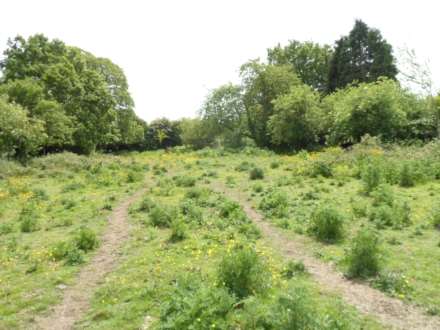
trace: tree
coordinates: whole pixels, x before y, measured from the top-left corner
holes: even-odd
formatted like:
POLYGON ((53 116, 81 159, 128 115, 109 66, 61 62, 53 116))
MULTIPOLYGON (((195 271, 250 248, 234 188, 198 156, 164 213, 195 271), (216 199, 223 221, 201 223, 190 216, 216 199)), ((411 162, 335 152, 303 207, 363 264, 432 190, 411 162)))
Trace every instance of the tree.
POLYGON ((10 104, 4 96, 0 98, 0 156, 14 157, 21 161, 25 161, 31 156, 36 154, 41 147, 46 136, 44 132, 43 122, 35 119, 29 118, 26 110, 22 107, 16 104, 10 104))
POLYGON ((336 42, 334 54, 330 62, 329 75, 329 92, 333 92, 337 89, 342 88, 351 83, 374 82, 380 77, 387 77, 394 80, 398 72, 395 64, 395 60, 392 53, 392 47, 382 36, 379 30, 370 28, 362 21, 356 20, 355 24, 348 36, 344 36, 336 42))
POLYGON ((317 92, 312 90, 310 86, 305 85, 293 86, 289 93, 281 96, 274 100, 274 114, 270 117, 268 125, 272 142, 275 145, 287 149, 291 149, 298 150, 309 147, 316 143, 318 139, 319 125, 320 118, 319 95, 317 92))
POLYGON ((288 93, 291 87, 300 84, 300 80, 293 71, 291 65, 268 65, 262 64, 257 61, 250 61, 241 67, 241 74, 244 90, 243 100, 245 108, 249 132, 251 136, 259 147, 268 147, 272 144, 268 133, 267 124, 270 117, 273 113, 273 101, 279 96, 288 93))
POLYGON ((188 119, 186 118, 181 120, 180 125, 182 145, 189 146, 194 149, 201 149, 209 146, 213 144, 215 139, 215 135, 208 125, 202 120, 198 118, 192 119, 188 119))
POLYGON ((149 124, 148 128, 145 132, 145 139, 147 148, 153 150, 181 145, 180 130, 180 123, 176 121, 171 121, 165 118, 161 118, 153 121, 149 124))
POLYGON ((372 83, 362 83, 357 86, 352 86, 346 89, 340 90, 326 97, 323 102, 328 112, 329 117, 325 119, 330 125, 328 141, 332 144, 347 144, 359 142, 364 135, 379 136, 388 141, 401 137, 405 130, 408 124, 408 117, 411 113, 412 109, 408 101, 409 97, 408 93, 400 87, 398 83, 390 79, 382 78, 377 81, 372 83))
POLYGON ((280 45, 268 50, 268 61, 270 64, 281 65, 291 65, 302 82, 310 86, 314 89, 320 92, 324 92, 328 89, 329 63, 333 52, 331 47, 327 45, 322 45, 312 42, 300 42, 295 40, 291 40, 288 45, 282 48, 280 45))
POLYGON ((200 111, 200 114, 203 121, 203 126, 210 130, 212 135, 220 138, 224 146, 229 147, 240 147, 242 139, 244 136, 246 128, 245 125, 245 110, 241 88, 242 87, 231 84, 226 84, 212 91, 207 97, 200 111))
POLYGON ((106 58, 97 58, 91 54, 75 47, 71 47, 58 40, 50 40, 43 35, 38 34, 25 39, 20 36, 8 41, 8 49, 4 52, 5 57, 0 63, 0 67, 3 72, 3 83, 7 86, 0 89, 6 92, 11 100, 27 108, 30 115, 50 121, 47 125, 49 137, 47 141, 49 147, 53 146, 62 147, 73 145, 85 153, 93 152, 97 146, 138 143, 143 137, 143 126, 139 124, 133 110, 133 102, 128 91, 128 86, 123 70, 106 58), (66 133, 63 137, 59 134, 64 128, 66 133), (51 136, 56 130, 57 136, 51 136))

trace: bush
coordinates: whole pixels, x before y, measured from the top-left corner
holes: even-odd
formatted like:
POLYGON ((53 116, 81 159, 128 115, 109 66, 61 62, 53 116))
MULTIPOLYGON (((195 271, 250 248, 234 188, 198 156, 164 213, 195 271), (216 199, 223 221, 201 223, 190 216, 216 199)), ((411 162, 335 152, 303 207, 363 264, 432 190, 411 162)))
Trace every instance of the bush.
POLYGON ((415 184, 411 169, 409 165, 408 164, 404 164, 400 173, 400 178, 399 185, 402 187, 413 187, 415 184))
POLYGON ((38 215, 36 211, 36 207, 34 203, 30 203, 24 207, 20 213, 19 217, 20 227, 21 232, 26 233, 34 232, 34 231, 38 230, 38 215))
POLYGON ((177 288, 171 293, 162 306, 160 316, 160 324, 158 328, 162 330, 179 329, 190 329, 199 330, 212 329, 214 324, 216 329, 227 329, 227 323, 226 319, 228 314, 232 309, 235 302, 233 297, 231 297, 225 288, 200 285, 188 288, 177 282, 177 288))
POLYGON ((264 189, 262 184, 260 183, 256 183, 252 188, 255 193, 259 193, 263 192, 264 189))
POLYGON ((233 249, 234 250, 222 259, 218 268, 218 274, 219 282, 223 284, 227 289, 239 299, 258 293, 262 293, 269 287, 269 276, 265 265, 253 247, 247 246, 238 246, 233 249))
POLYGON ((374 276, 378 274, 381 268, 381 254, 378 237, 375 233, 368 229, 363 229, 358 232, 357 236, 353 239, 351 247, 346 257, 346 260, 348 264, 348 277, 366 278, 374 276))
POLYGON ((393 191, 390 185, 386 184, 381 184, 370 194, 373 198, 373 206, 378 206, 384 204, 390 206, 392 206, 394 202, 394 196, 393 191))
POLYGON ((5 235, 10 233, 13 232, 13 227, 12 223, 4 223, 0 224, 0 235, 5 235))
POLYGON ((333 243, 343 238, 343 230, 344 222, 343 218, 336 208, 332 206, 320 206, 312 215, 311 222, 310 231, 318 240, 329 243, 333 243))
POLYGON ((432 222, 434 227, 438 229, 440 229, 440 205, 438 205, 433 209, 432 214, 432 222))
POLYGON ((188 234, 188 230, 187 227, 182 218, 178 217, 172 221, 171 226, 171 232, 170 241, 172 242, 176 242, 181 241, 187 238, 188 234))
POLYGON ((138 210, 138 211, 145 212, 149 212, 154 208, 155 204, 155 203, 152 199, 147 196, 148 197, 144 197, 139 205, 138 210))
POLYGON ((312 177, 316 177, 321 176, 327 178, 332 177, 333 173, 331 165, 326 163, 327 162, 320 161, 316 161, 312 163, 310 175, 312 177))
POLYGON ((80 264, 84 262, 84 256, 82 251, 76 246, 74 242, 68 243, 70 242, 60 242, 56 244, 51 248, 51 254, 55 261, 59 261, 64 259, 66 265, 76 265, 80 264))
POLYGON ((249 175, 250 180, 254 180, 263 179, 264 177, 264 172, 261 168, 255 167, 250 170, 249 175))
POLYGON ((368 194, 370 194, 382 181, 382 174, 380 169, 377 165, 375 166, 371 164, 368 164, 363 170, 361 174, 362 179, 364 184, 364 191, 368 194))
POLYGON ((290 260, 287 264, 285 268, 283 269, 282 273, 285 278, 290 279, 297 275, 305 274, 306 270, 304 263, 301 261, 294 261, 290 260))
POLYGON ((236 171, 243 172, 247 171, 251 168, 251 164, 249 162, 245 161, 241 162, 235 169, 236 171))
POLYGON ((171 224, 177 213, 175 209, 170 207, 166 207, 162 205, 156 205, 150 212, 149 217, 151 222, 153 226, 162 227, 170 227, 171 224))
POLYGON ((409 283, 405 276, 399 273, 392 272, 388 272, 384 274, 381 274, 373 280, 373 287, 374 287, 392 296, 404 295, 408 294, 411 290, 409 283))
POLYGON ((98 240, 95 233, 90 229, 86 227, 81 227, 74 238, 73 242, 78 249, 87 252, 95 249, 99 244, 98 240))
POLYGON ((187 222, 194 222, 200 226, 203 222, 203 213, 200 207, 198 207, 194 201, 190 199, 185 199, 181 202, 180 207, 180 209, 183 215, 187 216, 186 217, 187 222))
POLYGON ((181 176, 177 177, 174 177, 174 180, 177 186, 182 187, 194 187, 196 183, 196 179, 194 177, 186 176, 181 176))
POLYGON ((396 204, 391 207, 387 205, 382 205, 372 210, 369 216, 370 221, 374 222, 378 229, 388 227, 392 227, 396 229, 400 229, 407 226, 411 223, 410 214, 410 209, 407 203, 401 204, 396 204))
POLYGON ((275 169, 279 168, 280 164, 278 161, 273 161, 272 163, 271 161, 270 167, 271 169, 275 169))
POLYGON ((284 192, 276 190, 272 190, 265 196, 264 196, 259 205, 259 208, 264 211, 266 215, 271 217, 273 216, 281 218, 287 216, 288 206, 288 200, 287 196, 284 192))
POLYGON ((240 210, 241 208, 239 204, 233 201, 227 200, 225 200, 220 204, 219 209, 219 216, 223 218, 228 218, 233 214, 234 214, 236 210, 240 210))

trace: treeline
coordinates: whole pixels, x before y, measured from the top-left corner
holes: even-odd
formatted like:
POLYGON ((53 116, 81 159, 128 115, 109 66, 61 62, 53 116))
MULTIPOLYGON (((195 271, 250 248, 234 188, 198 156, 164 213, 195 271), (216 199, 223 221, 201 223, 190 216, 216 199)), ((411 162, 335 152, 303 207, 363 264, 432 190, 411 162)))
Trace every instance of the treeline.
POLYGON ((50 40, 42 35, 35 35, 25 39, 19 36, 9 42, 0 65, 0 156, 25 160, 36 154, 68 150, 89 154, 97 149, 112 151, 126 149, 140 150, 166 148, 184 144, 196 149, 216 145, 233 148, 251 145, 283 151, 292 151, 326 145, 348 145, 358 142, 365 135, 377 136, 387 141, 406 140, 427 140, 437 137, 440 131, 440 97, 416 95, 402 87, 396 78, 398 73, 392 48, 377 29, 370 28, 361 21, 356 21, 351 32, 338 40, 331 46, 308 42, 291 41, 286 47, 277 46, 268 50, 267 61, 251 60, 240 67, 241 85, 226 84, 212 91, 205 100, 198 118, 173 121, 163 118, 148 124, 136 116, 124 71, 108 59, 100 58, 78 48, 69 46, 58 40, 50 40))
POLYGON ((439 135, 440 97, 417 95, 402 87, 396 78, 398 73, 392 47, 382 36, 379 30, 370 28, 361 21, 356 21, 351 33, 336 41, 334 46, 305 42, 292 41, 285 47, 277 46, 268 50, 266 62, 255 60, 241 65, 240 72, 242 81, 240 85, 227 84, 214 90, 208 95, 197 119, 184 121, 181 126, 183 143, 198 148, 218 142, 228 147, 238 147, 252 142, 258 146, 277 150, 290 151, 312 148, 323 145, 349 145, 360 141, 363 135, 377 136, 386 141, 413 140, 429 140, 439 135))

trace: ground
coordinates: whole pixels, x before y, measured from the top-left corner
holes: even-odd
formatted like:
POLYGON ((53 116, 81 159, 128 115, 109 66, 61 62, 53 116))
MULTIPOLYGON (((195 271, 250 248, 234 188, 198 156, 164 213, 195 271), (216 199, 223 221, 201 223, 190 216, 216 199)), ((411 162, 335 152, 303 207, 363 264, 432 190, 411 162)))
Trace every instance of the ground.
POLYGON ((440 234, 435 222, 440 184, 435 161, 438 154, 436 147, 394 148, 366 145, 349 151, 330 149, 317 153, 301 153, 289 156, 249 148, 239 153, 214 150, 192 152, 180 150, 83 157, 67 153, 37 158, 26 167, 9 162, 1 162, 0 202, 0 329, 56 328, 61 329, 137 329, 141 328, 162 329, 281 329, 292 325, 300 328, 357 329, 406 328, 439 328, 440 279, 437 275, 440 268, 440 234), (358 230, 370 228, 379 236, 381 268, 379 275, 360 279, 348 279, 347 257, 358 230), (322 242, 311 229, 314 213, 325 205, 337 210, 343 222, 343 236, 334 242, 322 242), (226 280, 253 252, 260 267, 245 280, 239 276, 231 287, 226 280), (243 288, 249 289, 247 293, 240 297, 243 288), (250 255, 242 255, 248 248, 250 255), (407 174, 403 164, 410 169, 407 174))

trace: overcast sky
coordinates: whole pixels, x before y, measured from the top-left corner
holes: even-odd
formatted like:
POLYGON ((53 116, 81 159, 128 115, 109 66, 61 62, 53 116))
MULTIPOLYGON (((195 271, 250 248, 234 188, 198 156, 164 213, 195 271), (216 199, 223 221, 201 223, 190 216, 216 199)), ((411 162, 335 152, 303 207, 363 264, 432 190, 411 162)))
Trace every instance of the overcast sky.
POLYGON ((0 43, 2 51, 6 46, 7 39, 18 34, 25 36, 41 32, 51 38, 59 38, 68 44, 76 46, 100 56, 109 58, 125 70, 136 106, 136 112, 140 117, 149 121, 159 117, 178 118, 195 116, 209 90, 229 81, 238 82, 238 67, 251 58, 264 58, 267 48, 293 39, 333 44, 334 40, 349 32, 356 18, 362 19, 370 26, 379 28, 386 39, 396 48, 406 45, 416 50, 418 56, 422 61, 428 59, 434 80, 440 82, 440 46, 438 34, 440 30, 439 6, 435 0, 405 1, 368 0, 359 1, 265 0, 158 0, 154 1, 116 0, 14 0, 1 3, 0 43))

